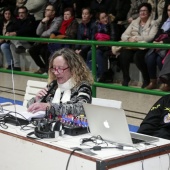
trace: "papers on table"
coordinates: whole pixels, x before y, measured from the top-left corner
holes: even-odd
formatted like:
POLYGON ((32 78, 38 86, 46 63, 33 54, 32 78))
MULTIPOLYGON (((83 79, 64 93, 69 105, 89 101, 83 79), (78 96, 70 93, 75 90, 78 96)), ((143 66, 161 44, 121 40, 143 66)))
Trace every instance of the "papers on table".
POLYGON ((25 119, 23 120, 27 119, 29 121, 33 118, 43 118, 45 115, 45 111, 41 111, 34 113, 28 112, 26 107, 19 105, 8 105, 10 106, 5 106, 3 107, 3 111, 0 112, 0 115, 9 114, 18 118, 25 119))

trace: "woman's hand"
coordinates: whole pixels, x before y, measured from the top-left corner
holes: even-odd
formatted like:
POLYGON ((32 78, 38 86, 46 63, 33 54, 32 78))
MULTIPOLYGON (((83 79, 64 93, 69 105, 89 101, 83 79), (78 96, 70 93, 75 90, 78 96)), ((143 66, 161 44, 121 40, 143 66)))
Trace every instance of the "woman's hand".
POLYGON ((47 94, 48 88, 45 88, 41 90, 36 94, 35 100, 36 98, 36 102, 37 102, 43 97, 47 94))
POLYGON ((35 102, 37 103, 33 103, 28 109, 28 112, 35 113, 39 111, 46 111, 46 108, 51 106, 50 105, 49 103, 43 103, 35 102))
POLYGON ((163 43, 163 41, 156 42, 158 41, 153 41, 153 43, 163 43))
POLYGON ((129 39, 128 37, 128 42, 137 42, 136 38, 134 38, 130 37, 129 39))
POLYGON ((133 19, 131 16, 128 20, 128 23, 130 23, 134 20, 133 19))

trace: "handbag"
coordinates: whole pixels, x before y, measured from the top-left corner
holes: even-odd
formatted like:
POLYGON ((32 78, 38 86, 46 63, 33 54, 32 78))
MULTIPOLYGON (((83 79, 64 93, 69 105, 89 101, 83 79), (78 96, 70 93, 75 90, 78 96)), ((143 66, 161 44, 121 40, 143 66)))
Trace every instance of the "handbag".
MULTIPOLYGON (((136 50, 138 49, 143 50, 145 50, 145 48, 141 47, 128 47, 116 46, 112 46, 111 50, 112 48, 112 53, 117 56, 118 54, 119 56, 119 52, 120 53, 122 49, 136 50)), ((137 41, 140 43, 145 43, 145 41, 137 41)), ((123 41, 118 41, 121 42, 125 42, 123 41)))
POLYGON ((114 55, 118 55, 123 47, 121 46, 112 46, 111 48, 112 52, 114 55))
POLYGON ((159 42, 163 40, 168 37, 168 34, 160 34, 158 38, 155 39, 156 42, 159 42))

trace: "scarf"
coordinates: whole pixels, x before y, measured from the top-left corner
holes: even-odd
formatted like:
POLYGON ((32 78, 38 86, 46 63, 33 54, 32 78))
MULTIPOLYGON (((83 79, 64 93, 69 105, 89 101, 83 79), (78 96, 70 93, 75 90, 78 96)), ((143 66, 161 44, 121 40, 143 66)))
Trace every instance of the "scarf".
POLYGON ((75 84, 72 78, 71 77, 68 81, 62 84, 59 84, 58 82, 58 88, 56 90, 54 97, 52 101, 52 103, 55 103, 60 104, 60 102, 65 103, 68 101, 70 101, 71 95, 71 90, 75 85, 75 84), (62 94, 63 92, 63 96, 62 94))
POLYGON ((61 25, 59 32, 63 35, 65 35, 67 27, 69 26, 74 19, 75 18, 71 18, 68 20, 64 20, 61 25))

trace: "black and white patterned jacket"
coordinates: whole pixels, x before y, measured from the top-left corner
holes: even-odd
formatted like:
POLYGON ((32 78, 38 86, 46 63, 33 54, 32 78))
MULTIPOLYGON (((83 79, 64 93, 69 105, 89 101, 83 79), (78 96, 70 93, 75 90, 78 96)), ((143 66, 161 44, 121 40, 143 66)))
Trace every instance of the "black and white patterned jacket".
MULTIPOLYGON (((84 111, 82 104, 85 103, 91 103, 92 99, 92 90, 90 84, 86 82, 81 82, 79 86, 73 87, 71 90, 71 97, 70 101, 69 101, 65 103, 60 102, 60 104, 54 103, 52 103, 52 101, 54 97, 55 91, 56 89, 52 91, 50 95, 46 98, 46 102, 50 103, 55 109, 57 115, 68 114, 72 114, 76 116, 81 114, 85 114, 84 111)), ((31 105, 36 102, 34 97, 29 101, 28 102, 27 107, 29 107, 31 105)), ((62 95, 61 93, 61 97, 62 99, 62 95)))

